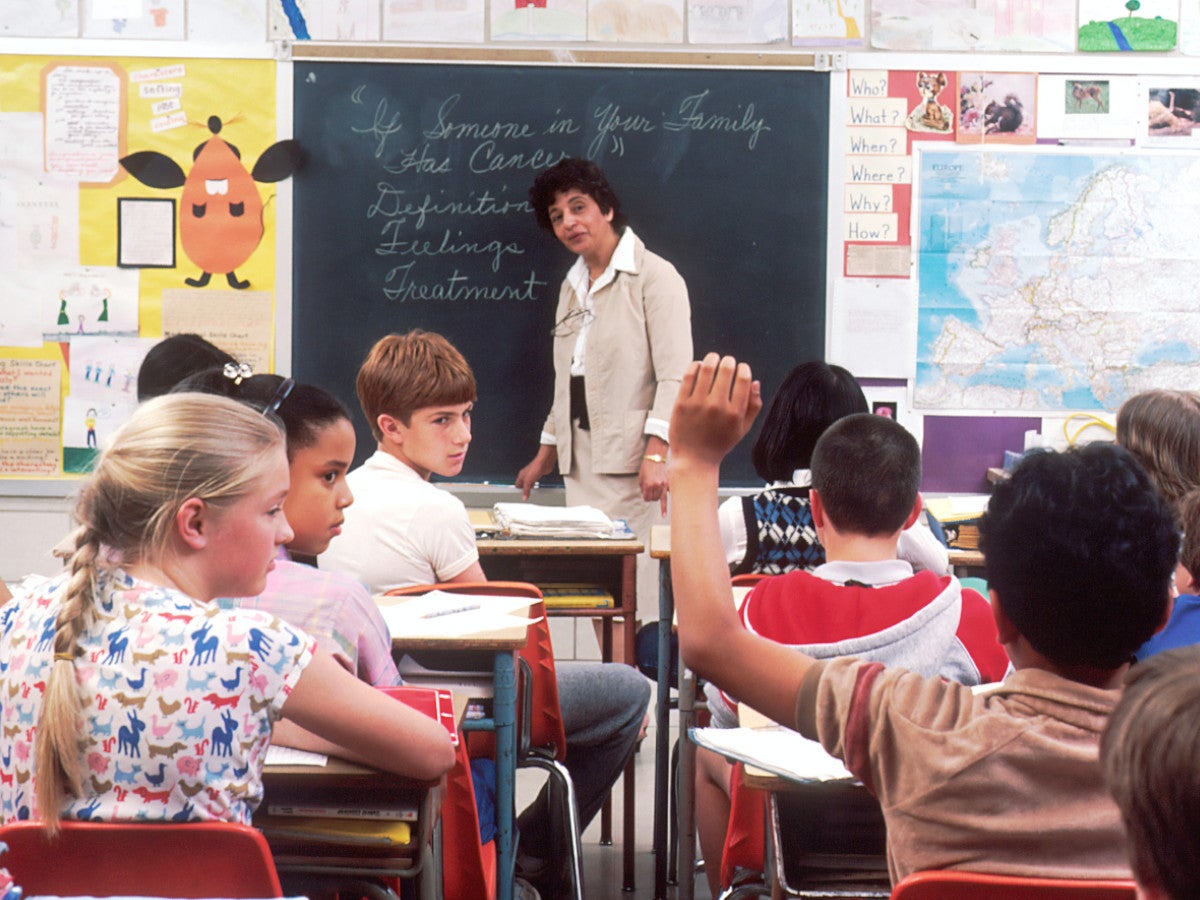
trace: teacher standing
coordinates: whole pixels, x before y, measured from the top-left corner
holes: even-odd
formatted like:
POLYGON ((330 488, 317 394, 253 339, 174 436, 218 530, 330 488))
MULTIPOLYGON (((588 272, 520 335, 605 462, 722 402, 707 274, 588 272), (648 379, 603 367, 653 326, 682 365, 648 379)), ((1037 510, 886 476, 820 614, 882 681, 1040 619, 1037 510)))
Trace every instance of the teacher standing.
MULTIPOLYGON (((550 231, 578 258, 562 282, 552 331, 555 380, 552 407, 544 425, 537 454, 518 474, 516 482, 526 500, 534 484, 556 467, 564 477, 567 505, 592 505, 613 517, 625 519, 638 537, 647 542, 651 523, 666 520, 668 424, 684 370, 694 357, 687 286, 672 264, 648 250, 627 223, 614 190, 599 167, 587 159, 565 159, 538 175, 529 193, 538 225, 550 231)), ((647 554, 638 561, 638 604, 642 620, 657 617, 657 574, 647 554)))

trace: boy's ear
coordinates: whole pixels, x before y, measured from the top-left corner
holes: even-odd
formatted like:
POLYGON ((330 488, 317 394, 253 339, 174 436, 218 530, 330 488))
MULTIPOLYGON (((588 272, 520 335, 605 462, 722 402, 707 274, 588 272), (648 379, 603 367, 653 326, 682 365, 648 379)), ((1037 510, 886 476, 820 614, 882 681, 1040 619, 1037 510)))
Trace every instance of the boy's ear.
POLYGON ((193 497, 185 501, 175 515, 175 526, 176 532, 185 545, 194 550, 199 550, 205 547, 208 541, 208 530, 210 511, 201 499, 193 497))
POLYGON ((1007 616, 1004 611, 997 594, 994 590, 988 590, 990 604, 997 629, 998 639, 1001 645, 1008 645, 1017 640, 1021 635, 1015 626, 1007 616))
POLYGON ((1198 581, 1187 568, 1181 563, 1176 566, 1175 573, 1175 585, 1176 589, 1179 594, 1193 594, 1197 593, 1198 581))
POLYGON ((906 530, 914 525, 920 517, 923 511, 923 500, 919 492, 914 501, 913 507, 904 524, 901 530, 906 530))
POLYGON ((401 422, 396 418, 387 414, 380 414, 377 418, 376 423, 385 442, 398 446, 403 445, 403 427, 401 422))
POLYGON ((826 517, 824 507, 818 491, 810 487, 809 498, 810 511, 813 521, 814 528, 823 528, 826 523, 826 517))

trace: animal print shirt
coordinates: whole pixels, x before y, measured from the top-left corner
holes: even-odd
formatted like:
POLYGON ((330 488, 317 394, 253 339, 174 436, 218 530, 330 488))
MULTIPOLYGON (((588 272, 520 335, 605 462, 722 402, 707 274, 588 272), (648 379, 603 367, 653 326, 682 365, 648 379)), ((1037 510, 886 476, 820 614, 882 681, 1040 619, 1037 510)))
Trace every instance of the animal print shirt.
MULTIPOLYGON (((313 638, 265 612, 238 610, 224 611, 173 590, 138 581, 118 569, 98 576, 96 614, 80 636, 75 670, 83 707, 81 751, 83 795, 64 804, 61 815, 67 819, 179 821, 220 820, 248 823, 262 796, 261 769, 274 722, 316 647, 313 638)), ((32 818, 35 805, 34 743, 50 664, 57 616, 68 576, 64 574, 0 608, 0 821, 32 818)))

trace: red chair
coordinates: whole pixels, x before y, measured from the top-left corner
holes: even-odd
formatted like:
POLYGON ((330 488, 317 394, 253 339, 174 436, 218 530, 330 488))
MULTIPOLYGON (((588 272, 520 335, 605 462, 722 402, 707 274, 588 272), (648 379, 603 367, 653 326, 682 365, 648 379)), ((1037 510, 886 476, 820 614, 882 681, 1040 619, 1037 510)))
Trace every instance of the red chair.
MULTIPOLYGON (((730 817, 721 860, 719 861, 722 887, 732 896, 739 896, 731 888, 740 887, 747 893, 755 886, 764 883, 766 792, 747 787, 742 780, 744 765, 735 762, 730 779, 730 817), (741 876, 748 872, 755 874, 748 883, 741 876)), ((748 591, 761 580, 770 576, 760 573, 748 573, 733 576, 731 581, 736 597, 740 589, 748 591)))
POLYGON ((492 900, 496 895, 497 866, 495 840, 480 844, 480 827, 470 769, 470 759, 467 743, 464 739, 458 745, 455 764, 446 777, 446 791, 441 811, 442 866, 443 897, 464 900, 492 900))
POLYGON ((0 826, 0 839, 9 849, 0 859, 0 864, 7 868, 26 896, 148 896, 172 898, 255 898, 282 897, 282 889, 267 842, 256 829, 241 824, 218 822, 172 823, 85 822, 63 821, 59 834, 50 839, 41 823, 25 821, 0 826))
MULTIPOLYGON (((397 588, 387 592, 387 596, 413 596, 439 590, 452 593, 529 597, 531 622, 527 631, 527 642, 518 655, 522 674, 518 715, 518 766, 540 768, 556 781, 563 804, 562 819, 567 824, 573 898, 582 900, 582 841, 574 789, 569 773, 561 761, 566 752, 566 742, 559 701, 552 643, 541 592, 535 585, 523 582, 490 581, 431 584, 397 588)), ((457 857, 448 837, 443 809, 444 870, 449 873, 457 857)), ((489 749, 473 735, 470 753, 475 757, 489 749)), ((444 877, 446 897, 475 896, 453 892, 444 877)), ((475 845, 478 846, 478 821, 475 825, 475 845)), ((460 836, 465 840, 465 827, 460 836)))
POLYGON ((1053 879, 1004 876, 949 870, 915 872, 894 886, 890 900, 957 900, 964 897, 973 900, 1131 900, 1137 895, 1134 881, 1115 880, 1053 879))

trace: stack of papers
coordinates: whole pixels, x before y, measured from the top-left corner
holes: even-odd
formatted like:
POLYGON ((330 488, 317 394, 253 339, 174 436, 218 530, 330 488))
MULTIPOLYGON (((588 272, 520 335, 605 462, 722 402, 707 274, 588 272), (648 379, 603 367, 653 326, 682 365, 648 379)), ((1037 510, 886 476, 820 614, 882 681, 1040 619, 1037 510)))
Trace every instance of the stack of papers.
POLYGON ((375 598, 393 639, 415 638, 456 637, 479 633, 504 631, 511 628, 525 629, 531 621, 526 614, 532 599, 528 597, 451 593, 447 591, 435 590, 415 597, 395 597, 379 595, 375 598))
POLYGON ((575 506, 561 507, 524 503, 497 503, 494 507, 494 516, 503 530, 513 536, 559 538, 591 538, 610 539, 618 535, 618 529, 612 520, 603 512, 591 506, 575 506))

